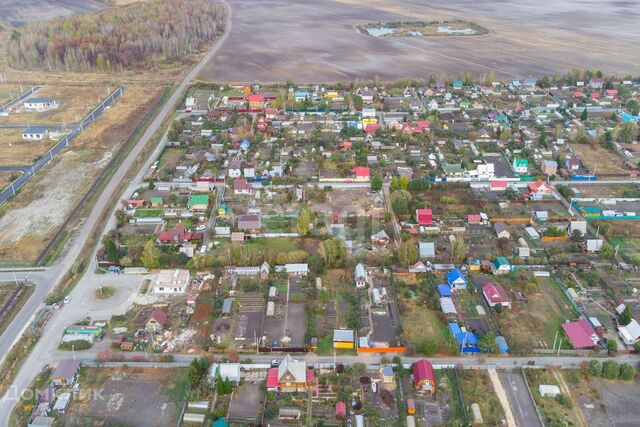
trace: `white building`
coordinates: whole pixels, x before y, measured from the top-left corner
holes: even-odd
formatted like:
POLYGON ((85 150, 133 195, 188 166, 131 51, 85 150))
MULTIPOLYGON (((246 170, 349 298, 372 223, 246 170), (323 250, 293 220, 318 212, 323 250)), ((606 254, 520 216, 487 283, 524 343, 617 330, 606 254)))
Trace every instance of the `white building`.
POLYGON ((190 282, 190 274, 189 270, 179 269, 173 270, 161 270, 158 274, 153 287, 153 293, 168 295, 185 294, 190 282))
POLYGON ((30 98, 24 102, 23 107, 24 109, 29 110, 42 111, 52 109, 57 107, 58 103, 54 99, 48 98, 30 98))
POLYGON ((550 397, 554 398, 560 394, 561 394, 559 387, 556 385, 552 385, 540 384, 538 390, 539 388, 539 392, 542 397, 550 397))
POLYGON ((21 136, 23 140, 40 141, 48 138, 49 134, 48 128, 44 127, 29 127, 22 130, 21 136))
POLYGON ((364 289, 366 287, 367 283, 367 273, 365 268, 363 264, 360 263, 356 265, 354 274, 355 280, 356 288, 360 289, 364 289))
POLYGON ((628 325, 624 326, 619 326, 618 328, 619 334, 622 339, 626 345, 633 345, 640 340, 640 324, 633 318, 632 321, 628 325))

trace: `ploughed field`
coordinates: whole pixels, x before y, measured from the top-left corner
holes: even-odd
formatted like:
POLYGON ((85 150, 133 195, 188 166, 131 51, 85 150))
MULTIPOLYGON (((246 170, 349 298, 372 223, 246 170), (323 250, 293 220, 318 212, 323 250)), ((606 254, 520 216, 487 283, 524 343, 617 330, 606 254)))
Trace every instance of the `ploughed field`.
POLYGON ((493 71, 498 78, 519 78, 567 71, 573 68, 597 68, 609 74, 637 73, 637 45, 640 41, 640 33, 636 25, 640 12, 632 2, 605 0, 595 4, 571 0, 561 2, 546 0, 530 3, 508 0, 499 2, 484 0, 472 2, 455 0, 446 3, 430 0, 304 0, 293 2, 286 0, 228 0, 234 13, 231 33, 219 52, 200 75, 204 80, 242 82, 257 80, 262 82, 283 81, 289 77, 297 81, 341 81, 378 76, 385 80, 407 77, 428 77, 429 73, 456 75, 462 72, 470 72, 477 76, 493 71), (474 37, 373 37, 362 34, 355 26, 379 22, 442 21, 471 21, 487 29, 490 34, 474 37))

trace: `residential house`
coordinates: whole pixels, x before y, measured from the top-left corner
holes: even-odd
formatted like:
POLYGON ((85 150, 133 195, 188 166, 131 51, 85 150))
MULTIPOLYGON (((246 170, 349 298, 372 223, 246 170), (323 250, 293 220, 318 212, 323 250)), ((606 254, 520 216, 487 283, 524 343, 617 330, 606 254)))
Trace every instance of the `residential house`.
POLYGON ((581 163, 579 159, 575 158, 570 158, 565 161, 565 166, 567 170, 571 170, 575 171, 580 169, 581 163))
POLYGON ((480 352, 478 336, 476 334, 463 328, 461 328, 457 322, 450 322, 448 325, 450 332, 457 342, 461 353, 476 353, 480 352))
POLYGON ((377 233, 371 235, 371 243, 374 250, 378 249, 382 249, 386 247, 390 241, 390 238, 386 232, 382 229, 377 233))
POLYGON ((417 209, 416 212, 416 218, 418 225, 423 226, 431 226, 433 223, 433 219, 432 210, 430 209, 417 209))
POLYGON ((392 366, 388 365, 381 367, 380 372, 382 379, 382 383, 385 384, 393 384, 395 380, 392 366))
POLYGON ((354 168, 353 168, 352 172, 354 173, 356 182, 368 182, 370 179, 370 169, 367 167, 359 166, 354 168))
POLYGON ((205 194, 203 195, 197 194, 199 195, 190 195, 188 202, 188 206, 189 210, 194 211, 206 211, 208 207, 209 203, 209 196, 205 194))
POLYGON ((258 214, 243 214, 238 217, 237 222, 237 226, 238 230, 246 232, 255 233, 259 232, 261 228, 261 216, 258 214))
POLYGON ((28 98, 23 104, 23 109, 29 110, 42 111, 52 109, 57 107, 58 105, 57 101, 51 98, 28 98))
POLYGON ((556 161, 550 160, 546 160, 542 162, 542 164, 541 169, 544 174, 551 176, 555 176, 557 173, 557 169, 558 165, 556 161))
POLYGON ((278 367, 269 369, 267 376, 267 391, 292 392, 301 392, 305 391, 309 383, 313 382, 313 371, 307 368, 306 362, 302 361, 294 360, 290 354, 287 354, 278 367))
POLYGON ((575 233, 579 234, 582 237, 587 235, 587 223, 586 221, 582 221, 578 220, 580 221, 571 221, 569 227, 568 231, 570 236, 571 236, 575 233))
POLYGON ((253 189, 250 184, 249 184, 245 178, 234 178, 233 183, 233 190, 235 195, 251 195, 253 189))
POLYGON ((421 394, 430 395, 434 395, 436 391, 436 382, 435 373, 432 365, 427 359, 421 359, 414 363, 412 368, 413 372, 413 381, 417 392, 421 394))
POLYGON ((355 349, 355 332, 352 330, 336 329, 333 333, 333 348, 338 349, 355 349))
POLYGON ((171 229, 160 232, 156 241, 160 244, 165 244, 180 245, 202 240, 202 233, 198 232, 186 231, 182 224, 178 224, 171 229))
POLYGON ((512 167, 515 173, 521 174, 525 174, 528 173, 528 159, 516 158, 514 158, 512 163, 512 167))
POLYGON ((50 378, 53 384, 57 386, 71 385, 75 383, 76 378, 80 365, 80 361, 71 359, 65 359, 59 363, 56 369, 50 378))
POLYGON ((409 274, 410 273, 426 273, 430 270, 429 269, 422 261, 417 261, 416 263, 408 267, 409 274))
POLYGON ((639 341, 640 341, 640 324, 634 319, 627 325, 623 326, 619 326, 618 329, 619 335, 623 341, 627 345, 633 345, 639 341))
POLYGON ((254 93, 247 97, 248 107, 253 110, 256 109, 263 109, 264 107, 265 101, 265 97, 264 96, 257 93, 254 93))
POLYGON ((364 289, 367 285, 367 281, 368 279, 366 270, 363 264, 362 263, 358 263, 355 268, 354 276, 355 278, 355 282, 356 288, 360 289, 364 289))
POLYGON ((177 269, 173 270, 160 270, 153 285, 153 293, 167 295, 185 294, 190 283, 191 279, 189 270, 183 269, 177 269))
POLYGON ((541 180, 537 180, 537 181, 529 184, 528 187, 532 198, 537 199, 543 198, 543 197, 551 195, 553 193, 553 189, 550 185, 543 182, 541 180))
POLYGON ((447 276, 447 280, 449 287, 453 290, 459 290, 466 289, 467 285, 467 279, 461 271, 456 268, 454 268, 448 272, 446 278, 447 276))
POLYGON ((482 288, 483 295, 490 307, 494 307, 499 306, 507 308, 511 308, 511 300, 505 290, 502 286, 498 285, 488 282, 482 288))
POLYGON ((502 238, 509 239, 511 237, 507 224, 503 222, 497 222, 495 223, 494 224, 494 228, 498 239, 502 238))
POLYGON ((39 126, 30 126, 22 130, 21 136, 23 140, 34 141, 40 141, 49 138, 49 130, 47 127, 39 126))
POLYGON ((159 332, 163 331, 167 318, 166 312, 160 308, 155 308, 152 312, 147 321, 145 325, 145 330, 152 332, 159 332))
POLYGON ((464 174, 464 169, 461 164, 455 164, 443 163, 441 167, 442 167, 443 170, 447 177, 462 177, 464 174))
POLYGON ((596 347, 599 341, 599 337, 590 322, 586 318, 582 318, 577 321, 563 323, 561 326, 564 332, 574 349, 590 349, 596 347))
POLYGON ((495 259, 495 260, 492 265, 492 270, 493 274, 507 274, 511 272, 511 266, 509 262, 506 257, 500 256, 495 259))
POLYGON ((237 159, 233 160, 229 163, 228 173, 229 178, 238 178, 242 176, 242 161, 237 159))

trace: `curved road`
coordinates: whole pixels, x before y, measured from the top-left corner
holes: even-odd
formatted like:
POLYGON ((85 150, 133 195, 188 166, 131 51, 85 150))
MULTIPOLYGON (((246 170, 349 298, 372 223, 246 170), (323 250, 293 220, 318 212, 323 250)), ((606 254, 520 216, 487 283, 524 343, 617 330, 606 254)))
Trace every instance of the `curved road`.
MULTIPOLYGON (((84 248, 85 243, 97 225, 103 212, 107 209, 115 209, 109 202, 146 144, 151 142, 153 136, 161 127, 163 123, 175 110, 175 106, 191 82, 200 72, 204 65, 212 59, 226 40, 232 27, 232 11, 226 0, 221 0, 227 9, 227 17, 225 31, 215 44, 205 55, 199 63, 188 72, 134 147, 120 165, 99 197, 90 213, 78 231, 67 245, 61 258, 52 266, 44 271, 15 273, 7 271, 0 271, 0 281, 14 281, 14 275, 19 279, 27 277, 37 285, 35 292, 3 334, 0 340, 0 354, 3 360, 6 353, 26 328, 42 304, 42 300, 58 282, 62 280, 84 248)), ((90 265, 85 274, 71 294, 72 303, 63 307, 49 323, 40 340, 20 370, 13 384, 13 390, 25 390, 34 377, 48 361, 49 352, 56 348, 61 334, 61 328, 67 326, 69 319, 78 320, 77 316, 83 310, 75 305, 80 303, 83 287, 95 286, 95 279, 90 265)), ((5 394, 0 401, 0 427, 5 427, 16 400, 5 394)), ((93 248, 94 254, 97 248, 93 248)))

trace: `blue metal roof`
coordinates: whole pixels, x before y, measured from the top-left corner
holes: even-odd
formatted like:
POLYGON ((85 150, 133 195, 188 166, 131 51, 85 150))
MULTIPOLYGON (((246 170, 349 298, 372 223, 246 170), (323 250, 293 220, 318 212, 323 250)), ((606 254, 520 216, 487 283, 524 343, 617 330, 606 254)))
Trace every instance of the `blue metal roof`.
POLYGON ((452 292, 449 286, 445 284, 441 284, 439 285, 438 286, 438 291, 441 297, 448 297, 452 295, 452 292))
POLYGON ((461 281, 467 284, 467 280, 465 276, 457 268, 453 268, 448 274, 447 272, 447 279, 449 286, 453 283, 459 282, 461 281))
POLYGON ((496 336, 495 338, 495 342, 498 346, 500 354, 501 353, 507 353, 509 349, 508 345, 505 338, 502 336, 496 336))

